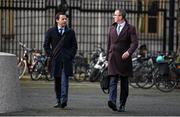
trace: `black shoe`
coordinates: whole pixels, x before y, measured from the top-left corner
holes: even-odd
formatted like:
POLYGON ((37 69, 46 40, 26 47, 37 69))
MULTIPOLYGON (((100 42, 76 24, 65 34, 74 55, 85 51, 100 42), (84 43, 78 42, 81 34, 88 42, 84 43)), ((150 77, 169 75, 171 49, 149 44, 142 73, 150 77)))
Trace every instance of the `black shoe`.
POLYGON ((120 106, 118 112, 125 112, 126 110, 125 111, 125 106, 120 106))
POLYGON ((61 104, 61 108, 65 108, 67 105, 67 103, 65 102, 61 104))
POLYGON ((117 109, 116 105, 111 102, 113 101, 108 101, 108 105, 110 109, 111 108, 113 111, 117 111, 117 109))
POLYGON ((58 104, 54 105, 54 108, 61 108, 61 104, 60 103, 56 103, 58 104))

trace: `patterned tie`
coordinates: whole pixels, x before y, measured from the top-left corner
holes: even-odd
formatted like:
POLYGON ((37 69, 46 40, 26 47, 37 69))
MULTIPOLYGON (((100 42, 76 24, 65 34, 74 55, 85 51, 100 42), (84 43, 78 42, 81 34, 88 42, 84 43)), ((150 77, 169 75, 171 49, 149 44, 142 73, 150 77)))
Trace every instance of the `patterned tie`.
POLYGON ((117 33, 119 36, 120 32, 120 29, 121 25, 118 25, 116 31, 117 29, 117 33))

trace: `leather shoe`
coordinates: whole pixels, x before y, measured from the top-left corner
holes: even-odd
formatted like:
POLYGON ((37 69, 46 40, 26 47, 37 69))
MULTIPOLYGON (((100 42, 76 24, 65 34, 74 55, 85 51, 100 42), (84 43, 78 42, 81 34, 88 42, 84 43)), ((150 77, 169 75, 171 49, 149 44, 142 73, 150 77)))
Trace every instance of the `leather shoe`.
POLYGON ((61 104, 61 108, 65 108, 67 105, 67 103, 65 102, 61 104))
POLYGON ((108 105, 110 109, 111 108, 113 111, 117 111, 117 109, 116 105, 111 102, 113 101, 108 101, 108 105))
POLYGON ((125 112, 126 110, 125 111, 125 106, 120 106, 118 112, 125 112))
POLYGON ((54 105, 54 108, 61 108, 61 104, 60 103, 56 103, 58 104, 54 105))

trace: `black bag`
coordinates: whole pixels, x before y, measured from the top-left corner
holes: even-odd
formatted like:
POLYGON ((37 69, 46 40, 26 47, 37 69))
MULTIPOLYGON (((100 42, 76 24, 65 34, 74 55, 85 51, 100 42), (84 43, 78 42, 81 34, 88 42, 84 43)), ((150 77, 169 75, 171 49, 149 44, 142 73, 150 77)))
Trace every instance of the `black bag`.
POLYGON ((107 70, 105 70, 102 74, 102 76, 100 80, 100 86, 102 90, 105 94, 108 94, 109 92, 109 86, 110 78, 108 77, 107 70))
POLYGON ((159 74, 162 75, 169 75, 169 66, 167 62, 163 62, 165 63, 158 63, 159 74))

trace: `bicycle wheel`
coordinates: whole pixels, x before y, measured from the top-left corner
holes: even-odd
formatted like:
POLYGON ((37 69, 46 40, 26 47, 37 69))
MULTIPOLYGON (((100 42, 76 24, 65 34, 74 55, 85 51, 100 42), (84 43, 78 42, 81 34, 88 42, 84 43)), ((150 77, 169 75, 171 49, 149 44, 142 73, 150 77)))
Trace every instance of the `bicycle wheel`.
POLYGON ((137 81, 136 82, 136 77, 134 75, 133 77, 129 77, 128 79, 129 81, 129 85, 134 88, 139 88, 136 83, 137 81))
POLYGON ((139 72, 141 68, 140 66, 139 68, 138 68, 135 70, 134 71, 133 76, 128 78, 129 82, 129 85, 134 88, 140 88, 137 84, 138 81, 141 76, 141 72, 139 72))
POLYGON ((147 66, 146 67, 146 63, 144 67, 143 65, 140 70, 139 68, 139 71, 136 72, 140 73, 138 77, 137 78, 137 83, 136 81, 137 86, 144 89, 148 89, 152 87, 154 84, 153 75, 152 74, 155 69, 151 67, 147 66))
POLYGON ((31 79, 34 80, 39 80, 41 77, 41 72, 43 64, 42 63, 38 61, 38 62, 35 63, 32 69, 31 74, 31 79))
POLYGON ((54 79, 54 78, 51 73, 47 72, 45 74, 46 78, 45 76, 46 80, 51 81, 55 80, 54 79))
POLYGON ((100 75, 100 70, 95 68, 94 67, 89 77, 89 81, 92 82, 93 82, 97 81, 100 75))
POLYGON ((20 61, 17 66, 19 75, 19 79, 21 79, 25 73, 26 71, 27 65, 25 61, 20 61))
POLYGON ((136 82, 137 86, 140 88, 146 89, 150 89, 154 84, 153 76, 150 74, 146 74, 148 73, 145 74, 142 76, 138 78, 138 82, 136 82))
POLYGON ((164 76, 160 75, 156 78, 155 83, 155 85, 157 89, 163 92, 169 92, 173 91, 176 85, 177 85, 177 81, 175 80, 171 80, 169 76, 164 76))
POLYGON ((86 75, 86 67, 85 66, 77 65, 76 64, 75 68, 74 72, 75 70, 74 75, 75 76, 73 76, 75 81, 76 81, 80 82, 85 81, 86 75))

